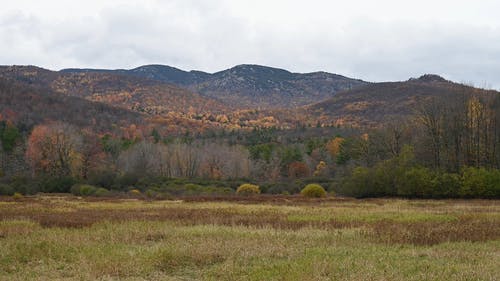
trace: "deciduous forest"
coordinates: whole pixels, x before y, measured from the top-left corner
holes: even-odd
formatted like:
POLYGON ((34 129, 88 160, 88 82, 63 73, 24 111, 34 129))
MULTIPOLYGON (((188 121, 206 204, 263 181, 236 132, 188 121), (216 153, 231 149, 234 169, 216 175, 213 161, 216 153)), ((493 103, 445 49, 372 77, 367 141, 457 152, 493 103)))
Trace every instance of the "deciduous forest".
POLYGON ((39 192, 61 192, 110 194, 138 190, 154 197, 201 194, 208 195, 232 194, 243 183, 259 184, 261 192, 273 194, 297 194, 308 183, 319 183, 332 194, 359 197, 452 198, 500 198, 500 96, 464 92, 452 99, 432 98, 417 103, 411 118, 391 121, 372 128, 347 127, 322 125, 300 125, 290 129, 271 127, 255 127, 249 130, 231 130, 220 128, 174 134, 161 133, 161 128, 150 124, 132 123, 107 131, 78 126, 88 121, 76 122, 60 120, 33 122, 15 118, 15 113, 2 115, 0 124, 1 156, 1 176, 0 194, 11 195, 15 193, 32 194, 39 192))

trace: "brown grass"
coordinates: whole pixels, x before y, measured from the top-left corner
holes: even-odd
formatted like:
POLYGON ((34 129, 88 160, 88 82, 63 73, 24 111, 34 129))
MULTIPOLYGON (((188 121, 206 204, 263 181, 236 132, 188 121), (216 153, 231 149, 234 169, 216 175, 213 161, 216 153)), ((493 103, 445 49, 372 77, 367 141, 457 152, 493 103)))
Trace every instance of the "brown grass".
POLYGON ((374 241, 392 244, 434 245, 445 242, 473 242, 493 240, 500 238, 500 220, 482 220, 465 217, 461 217, 458 221, 450 222, 397 222, 384 220, 370 225, 370 228, 364 233, 369 237, 373 238, 374 241))
MULTIPOLYGON (((396 203, 386 199, 365 200, 343 199, 310 199, 293 196, 257 196, 255 197, 228 197, 218 198, 232 203, 223 207, 208 207, 203 203, 181 203, 177 206, 152 205, 146 202, 114 199, 85 199, 93 202, 98 201, 114 204, 118 207, 127 202, 135 204, 133 209, 115 208, 108 204, 101 208, 86 207, 86 201, 73 197, 36 198, 24 198, 23 202, 9 203, 8 207, 0 205, 0 220, 30 220, 44 227, 81 228, 90 226, 96 223, 108 221, 114 222, 137 221, 170 221, 182 225, 206 225, 247 226, 261 228, 290 229, 313 228, 331 230, 347 228, 359 228, 363 235, 378 243, 426 245, 432 245, 446 242, 467 241, 474 242, 500 239, 500 217, 497 212, 498 201, 401 201, 405 209, 416 210, 424 215, 429 212, 451 214, 449 210, 462 207, 453 216, 457 218, 453 220, 399 220, 382 218, 371 220, 358 219, 354 216, 348 219, 329 218, 317 220, 305 218, 298 220, 290 220, 287 212, 274 208, 258 208, 243 212, 236 210, 238 204, 259 204, 300 206, 306 205, 308 209, 319 207, 328 210, 335 207, 342 208, 356 207, 353 211, 374 208, 374 212, 383 212, 387 206, 396 203), (78 204, 71 203, 78 200, 78 204)), ((194 202, 214 201, 214 197, 192 197, 185 201, 194 202)), ((0 229, 0 239, 11 234, 0 229)), ((25 227, 20 225, 20 231, 24 231, 25 227)), ((152 241, 159 237, 149 237, 152 241)))

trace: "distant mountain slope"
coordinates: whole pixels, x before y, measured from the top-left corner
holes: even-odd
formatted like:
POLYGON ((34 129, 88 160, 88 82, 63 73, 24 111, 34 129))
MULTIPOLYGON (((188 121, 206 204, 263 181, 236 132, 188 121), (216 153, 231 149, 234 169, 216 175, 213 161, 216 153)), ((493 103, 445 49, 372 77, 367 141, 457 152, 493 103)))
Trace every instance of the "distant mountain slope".
POLYGON ((100 72, 113 73, 141 77, 174 84, 196 92, 207 97, 216 99, 231 107, 238 108, 292 108, 318 102, 334 96, 336 92, 367 84, 363 81, 349 78, 339 75, 323 72, 305 73, 307 74, 294 73, 281 69, 257 65, 241 65, 222 71, 211 74, 199 71, 185 71, 168 66, 156 65, 148 65, 129 70, 100 70, 78 69, 67 69, 60 71, 65 73, 100 72))
POLYGON ((82 97, 88 100, 101 102, 153 115, 167 114, 171 112, 185 114, 190 113, 223 112, 229 109, 217 101, 167 83, 149 79, 127 75, 120 75, 119 72, 97 71, 88 70, 76 72, 55 72, 31 66, 9 66, 0 68, 0 77, 10 78, 27 84, 50 88, 59 93, 72 96, 82 97))
POLYGON ((209 73, 198 71, 193 71, 187 72, 174 67, 163 65, 145 65, 130 70, 120 69, 113 70, 101 69, 78 69, 74 68, 70 69, 64 69, 59 72, 66 73, 91 72, 106 73, 110 73, 140 77, 159 81, 183 86, 187 86, 205 81, 211 77, 209 73))
POLYGON ((171 112, 186 114, 190 112, 195 113, 218 112, 223 112, 229 110, 225 106, 215 100, 204 97, 190 91, 172 85, 151 80, 105 73, 87 72, 89 73, 69 73, 59 76, 52 82, 51 87, 56 91, 61 93, 83 97, 89 100, 102 102, 153 115, 162 115, 171 112))
POLYGON ((324 124, 367 126, 377 126, 384 122, 398 120, 404 120, 408 117, 414 115, 419 106, 427 100, 434 98, 438 98, 451 100, 460 98, 465 94, 471 93, 479 95, 485 95, 500 94, 496 91, 479 89, 445 80, 445 79, 437 75, 424 75, 417 79, 412 79, 402 82, 395 82, 373 83, 353 90, 340 92, 330 99, 300 109, 298 114, 303 114, 308 116, 309 120, 319 120, 324 124))
MULTIPOLYGON (((51 98, 56 107, 60 96, 63 104, 72 96, 121 108, 139 113, 137 116, 164 128, 166 133, 202 131, 211 128, 233 130, 266 127, 292 128, 305 125, 316 126, 343 125, 347 126, 370 127, 378 126, 388 121, 399 120, 406 121, 424 101, 437 97, 450 100, 460 98, 465 94, 491 95, 499 92, 479 89, 448 81, 437 75, 425 75, 417 79, 400 82, 369 83, 323 72, 296 74, 285 70, 253 65, 241 65, 231 69, 211 74, 199 72, 187 72, 170 67, 154 65, 141 67, 131 70, 67 70, 56 72, 32 66, 8 66, 0 67, 0 78, 13 79, 25 87, 45 89, 52 93, 51 98), (180 84, 192 85, 182 88, 165 82, 167 78, 180 84), (185 88, 196 88, 196 93, 185 88)), ((51 111, 50 102, 41 104, 51 111)), ((118 117, 107 117, 119 120, 133 117, 118 117)), ((38 106, 35 99, 30 106, 38 106)), ((82 99, 74 99, 75 104, 82 99)), ((61 114, 59 118, 65 118, 65 114, 61 114)), ((21 108, 21 112, 29 111, 21 108)))
POLYGON ((49 121, 63 121, 72 124, 81 128, 91 128, 95 131, 100 132, 105 132, 110 131, 116 126, 128 127, 131 124, 142 124, 144 120, 141 114, 99 103, 88 101, 82 98, 67 96, 63 96, 47 88, 43 88, 36 86, 31 86, 24 83, 3 78, 0 78, 0 110, 1 118, 10 120, 29 128, 35 125, 49 121))

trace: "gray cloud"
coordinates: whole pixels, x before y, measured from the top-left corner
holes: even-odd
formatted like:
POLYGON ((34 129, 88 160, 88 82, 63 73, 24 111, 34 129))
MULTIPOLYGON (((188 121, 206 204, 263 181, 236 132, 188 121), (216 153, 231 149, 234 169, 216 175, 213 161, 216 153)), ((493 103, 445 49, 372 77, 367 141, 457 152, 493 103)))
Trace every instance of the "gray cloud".
POLYGON ((458 82, 471 82, 477 85, 500 89, 500 20, 495 13, 500 7, 495 1, 482 1, 482 5, 457 1, 421 1, 408 9, 398 1, 383 0, 379 1, 354 1, 350 4, 333 1, 264 1, 231 1, 225 0, 203 1, 187 0, 151 1, 84 1, 77 3, 73 1, 50 1, 41 5, 34 1, 21 1, 6 5, 0 14, 0 64, 32 64, 53 69, 79 67, 128 68, 150 63, 168 64, 185 69, 199 69, 212 72, 243 63, 254 63, 281 67, 300 72, 323 70, 373 81, 403 80, 426 73, 436 73, 458 82))

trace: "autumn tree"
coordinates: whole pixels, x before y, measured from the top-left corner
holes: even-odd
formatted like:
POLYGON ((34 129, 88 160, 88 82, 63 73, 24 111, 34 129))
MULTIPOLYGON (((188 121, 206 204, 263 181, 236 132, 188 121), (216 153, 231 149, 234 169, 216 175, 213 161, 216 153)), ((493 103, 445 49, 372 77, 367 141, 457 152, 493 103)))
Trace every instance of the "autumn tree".
POLYGON ((303 178, 309 176, 310 172, 310 171, 308 167, 305 163, 297 161, 294 161, 288 165, 288 177, 291 178, 303 178))
POLYGON ((237 145, 232 145, 211 143, 199 146, 202 157, 201 162, 201 168, 203 176, 214 179, 227 178, 239 178, 248 177, 250 174, 250 156, 248 152, 244 147, 237 145))
POLYGON ((441 166, 441 161, 443 145, 443 117, 444 117, 443 113, 446 107, 444 101, 438 100, 432 100, 420 106, 417 111, 417 122, 422 125, 424 133, 426 137, 425 141, 428 143, 431 150, 432 160, 432 167, 439 169, 441 166))
POLYGON ((74 127, 65 123, 58 122, 45 125, 39 125, 34 128, 28 140, 28 145, 26 153, 26 159, 31 165, 33 174, 45 174, 58 177, 70 176, 74 174, 77 169, 74 165, 78 162, 79 156, 79 151, 83 142, 81 136, 74 127))
POLYGON ((341 146, 345 139, 341 137, 335 137, 335 138, 327 142, 326 147, 327 150, 333 159, 335 159, 338 155, 340 152, 341 146))
POLYGON ((80 176, 84 179, 88 179, 89 173, 98 168, 104 163, 105 155, 103 149, 102 144, 98 137, 89 130, 84 130, 83 132, 81 145, 80 150, 80 176))
POLYGON ((321 161, 316 165, 315 170, 313 173, 314 176, 324 176, 326 174, 327 166, 326 162, 322 161, 321 161))

